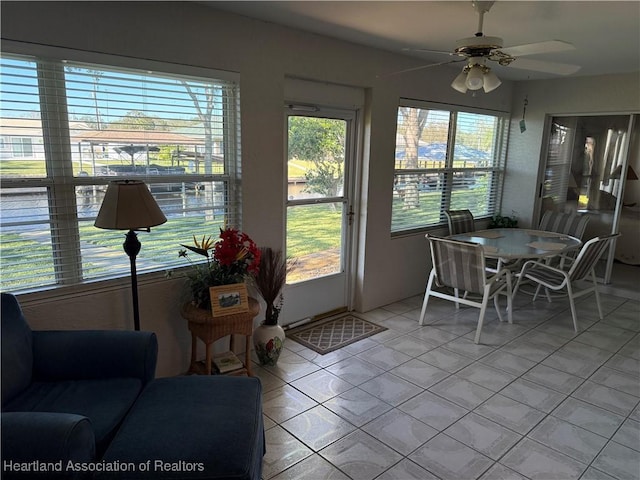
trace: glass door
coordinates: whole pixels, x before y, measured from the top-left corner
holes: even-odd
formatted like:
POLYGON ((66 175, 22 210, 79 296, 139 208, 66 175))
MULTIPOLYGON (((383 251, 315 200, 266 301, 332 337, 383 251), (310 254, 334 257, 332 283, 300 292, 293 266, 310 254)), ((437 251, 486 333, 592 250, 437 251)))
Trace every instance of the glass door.
POLYGON ((350 307, 351 253, 354 213, 352 201, 352 183, 351 166, 354 153, 354 129, 356 112, 329 110, 305 107, 302 111, 294 106, 286 109, 287 136, 286 251, 287 259, 295 260, 295 265, 287 277, 287 295, 281 323, 286 324, 301 321, 331 312, 345 310, 350 307))
MULTIPOLYGON (((599 116, 558 116, 551 118, 543 182, 541 189, 541 217, 547 209, 586 215, 590 217, 583 240, 612 233, 620 232, 626 238, 630 232, 624 231, 622 219, 634 213, 623 200, 626 182, 637 177, 632 165, 634 156, 630 150, 630 139, 637 136, 638 126, 634 115, 603 115, 599 116)), ((609 283, 614 259, 623 256, 621 245, 605 252, 596 270, 598 277, 605 283, 609 283)))

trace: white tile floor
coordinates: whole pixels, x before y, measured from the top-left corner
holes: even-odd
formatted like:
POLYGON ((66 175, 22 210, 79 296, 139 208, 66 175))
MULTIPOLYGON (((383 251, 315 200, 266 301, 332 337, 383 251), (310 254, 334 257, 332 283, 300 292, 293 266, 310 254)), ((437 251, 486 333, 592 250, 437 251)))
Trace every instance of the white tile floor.
POLYGON ((263 479, 403 479, 584 479, 640 479, 640 301, 605 293, 602 298, 605 320, 598 321, 593 295, 579 300, 580 332, 574 333, 566 300, 555 300, 550 304, 543 298, 531 304, 531 298, 518 294, 513 325, 499 323, 494 311, 488 314, 480 345, 472 343, 478 309, 455 310, 453 303, 437 300, 430 303, 427 326, 417 326, 421 295, 362 315, 389 330, 326 355, 320 355, 288 339, 277 367, 254 367, 263 384, 267 450, 263 464, 263 479))

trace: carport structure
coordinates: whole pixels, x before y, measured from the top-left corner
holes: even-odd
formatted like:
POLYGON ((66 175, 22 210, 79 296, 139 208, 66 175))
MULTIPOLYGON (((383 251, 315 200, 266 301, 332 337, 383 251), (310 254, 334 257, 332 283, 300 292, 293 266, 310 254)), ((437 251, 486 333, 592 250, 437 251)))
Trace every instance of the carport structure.
MULTIPOLYGON (((197 151, 204 146, 204 141, 196 137, 165 131, 135 130, 77 130, 72 133, 72 143, 77 145, 79 158, 79 170, 84 171, 84 157, 88 154, 92 167, 93 176, 114 174, 108 170, 114 159, 109 151, 111 149, 120 155, 125 154, 133 172, 140 167, 149 167, 151 163, 151 153, 157 153, 161 151, 161 147, 174 147, 171 151, 170 163, 164 166, 169 167, 181 167, 184 160, 192 164, 194 169, 193 173, 200 173, 200 163, 204 161, 204 155, 197 151), (135 164, 142 157, 144 161, 135 164)), ((214 156, 211 161, 215 162, 219 159, 214 156)))

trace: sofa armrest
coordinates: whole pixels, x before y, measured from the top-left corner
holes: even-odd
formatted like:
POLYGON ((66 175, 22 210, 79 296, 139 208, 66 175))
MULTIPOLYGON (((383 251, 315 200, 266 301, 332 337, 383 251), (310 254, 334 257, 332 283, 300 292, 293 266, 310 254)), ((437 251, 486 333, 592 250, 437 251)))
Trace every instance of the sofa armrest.
POLYGON ((67 469, 69 461, 85 464, 95 461, 95 439, 92 425, 88 418, 80 415, 61 413, 37 412, 8 412, 1 415, 2 466, 2 477, 19 479, 38 478, 74 478, 83 476, 67 469), (41 468, 48 468, 47 465, 38 467, 45 463, 56 466, 53 472, 42 473, 41 468), (24 468, 37 470, 28 472, 24 468), (56 470, 60 464, 61 472, 56 470))
POLYGON ((33 331, 34 380, 51 381, 92 379, 99 378, 132 377, 141 379, 144 386, 155 377, 158 347, 155 333, 149 332, 105 330, 90 330, 70 331, 33 331))

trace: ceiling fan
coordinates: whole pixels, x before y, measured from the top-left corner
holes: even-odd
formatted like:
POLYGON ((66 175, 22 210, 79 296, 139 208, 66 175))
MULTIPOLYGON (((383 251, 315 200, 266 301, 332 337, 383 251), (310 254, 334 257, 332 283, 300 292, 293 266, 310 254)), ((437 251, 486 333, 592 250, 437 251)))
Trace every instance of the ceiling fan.
POLYGON ((526 44, 504 48, 502 37, 484 36, 483 29, 484 14, 488 12, 496 1, 487 1, 472 0, 472 5, 479 16, 478 29, 476 35, 457 40, 455 48, 452 52, 428 50, 424 49, 404 49, 406 50, 449 55, 459 57, 455 59, 438 63, 425 65, 395 72, 394 75, 431 67, 460 62, 467 62, 462 72, 455 78, 451 85, 455 90, 465 93, 469 90, 473 91, 482 89, 487 93, 496 89, 502 83, 491 69, 486 62, 495 62, 502 66, 511 66, 516 68, 560 75, 569 75, 578 71, 582 67, 574 65, 535 60, 521 57, 530 55, 575 50, 574 46, 566 42, 555 40, 526 44))

